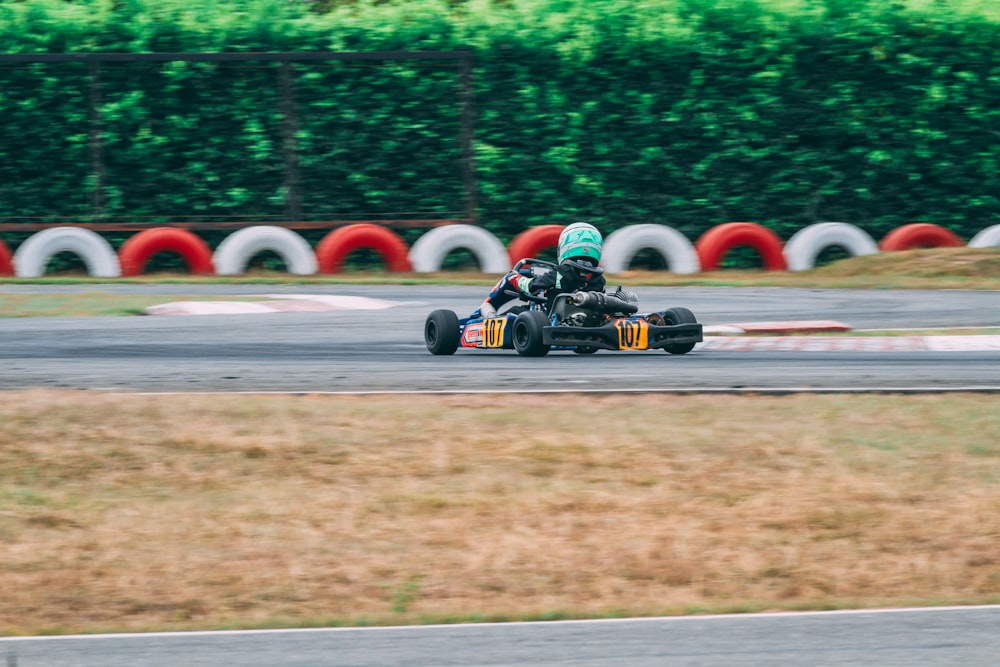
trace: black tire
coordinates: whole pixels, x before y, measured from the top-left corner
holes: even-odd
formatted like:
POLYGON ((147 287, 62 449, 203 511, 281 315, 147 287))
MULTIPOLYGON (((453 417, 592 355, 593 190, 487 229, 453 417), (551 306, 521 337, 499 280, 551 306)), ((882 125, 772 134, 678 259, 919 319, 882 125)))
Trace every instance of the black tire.
MULTIPOLYGON (((667 325, 686 324, 698 323, 696 317, 689 309, 682 307, 675 307, 660 312, 660 313, 667 325)), ((697 343, 688 343, 673 345, 669 345, 664 348, 667 353, 674 355, 681 355, 686 354, 692 350, 697 343)))
POLYGON ((458 316, 451 310, 435 310, 429 314, 425 322, 424 336, 427 349, 434 355, 451 355, 456 351, 460 343, 461 331, 458 316))
POLYGON ((546 356, 550 349, 550 345, 543 344, 543 328, 548 325, 548 319, 542 312, 535 310, 529 310, 519 314, 513 322, 512 335, 513 344, 518 353, 525 356, 536 357, 546 356))

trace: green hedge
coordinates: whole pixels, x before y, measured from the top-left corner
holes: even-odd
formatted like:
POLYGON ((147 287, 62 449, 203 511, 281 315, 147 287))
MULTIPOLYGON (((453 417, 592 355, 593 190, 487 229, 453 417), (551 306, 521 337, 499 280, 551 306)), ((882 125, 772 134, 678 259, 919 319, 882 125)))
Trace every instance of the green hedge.
MULTIPOLYGON (((505 240, 531 225, 586 219, 606 230, 647 221, 674 226, 693 239, 715 224, 740 220, 764 223, 786 238, 806 224, 834 220, 856 223, 877 238, 903 223, 925 221, 945 225, 967 239, 1000 218, 1000 9, 989 0, 883 2, 879 0, 654 0, 638 3, 604 0, 547 0, 294 3, 268 0, 233 2, 194 0, 72 2, 30 0, 0 3, 0 48, 4 52, 342 51, 471 49, 475 56, 475 150, 480 221, 505 240)), ((288 214, 287 173, 274 66, 265 62, 243 68, 209 62, 101 66, 101 105, 105 159, 103 214, 114 220, 159 220, 281 217, 288 214)), ((317 219, 380 217, 399 212, 438 217, 461 211, 463 192, 459 167, 457 74, 453 63, 414 63, 294 65, 302 213, 317 219)), ((0 64, 0 217, 54 221, 87 219, 93 213, 88 72, 85 64, 0 64)))

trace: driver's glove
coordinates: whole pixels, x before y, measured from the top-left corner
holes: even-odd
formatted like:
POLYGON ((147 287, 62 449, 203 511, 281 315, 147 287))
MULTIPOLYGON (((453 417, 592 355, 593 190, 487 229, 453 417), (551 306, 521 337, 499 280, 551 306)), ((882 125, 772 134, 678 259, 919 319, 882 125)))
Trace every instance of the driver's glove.
POLYGON ((509 285, 523 292, 531 293, 533 289, 534 278, 522 275, 513 271, 508 274, 507 279, 509 285))

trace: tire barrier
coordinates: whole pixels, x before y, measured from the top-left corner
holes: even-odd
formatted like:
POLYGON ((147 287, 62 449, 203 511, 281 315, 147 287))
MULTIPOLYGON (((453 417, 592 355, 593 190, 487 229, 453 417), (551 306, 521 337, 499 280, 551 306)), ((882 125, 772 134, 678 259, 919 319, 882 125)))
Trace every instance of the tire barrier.
POLYGON ((887 252, 903 251, 923 247, 960 247, 965 245, 961 238, 949 230, 938 225, 927 223, 913 223, 895 229, 885 236, 879 244, 880 250, 887 252))
POLYGON ((375 224, 360 223, 345 226, 326 235, 316 247, 315 253, 317 258, 319 273, 332 274, 341 272, 343 262, 350 253, 358 249, 367 248, 375 250, 382 258, 389 272, 410 272, 412 268, 408 255, 408 247, 403 239, 387 228, 375 224))
POLYGON ((284 262, 289 273, 297 275, 311 275, 317 272, 317 260, 315 254, 306 240, 290 229, 274 226, 260 225, 241 229, 227 236, 216 249, 212 259, 218 275, 239 275, 244 273, 249 262, 256 254, 265 251, 272 251, 279 255, 284 262))
POLYGON ((508 256, 512 264, 524 258, 537 258, 542 250, 553 249, 557 247, 560 233, 564 229, 564 225, 553 224, 530 228, 516 236, 508 245, 508 256))
POLYGON ((13 255, 8 246, 0 239, 0 276, 14 276, 13 255))
POLYGON ((784 254, 789 271, 801 271, 814 268, 817 258, 824 249, 835 246, 843 248, 854 257, 879 253, 878 246, 872 237, 858 227, 847 223, 833 222, 825 222, 811 225, 798 231, 789 239, 784 248, 784 254))
POLYGON ((701 269, 707 271, 716 270, 720 261, 728 251, 737 246, 748 246, 760 253, 766 269, 774 271, 787 270, 787 264, 784 257, 781 240, 773 231, 756 223, 732 222, 713 227, 701 236, 695 245, 701 269))
POLYGON ((143 273, 149 260, 158 253, 167 252, 178 253, 185 261, 191 274, 209 275, 214 273, 211 250, 207 243, 192 232, 183 229, 168 227, 159 227, 142 231, 132 236, 123 243, 118 252, 119 259, 123 276, 137 276, 143 273))
POLYGON ((982 248, 1000 246, 1000 224, 996 224, 985 229, 976 234, 969 242, 968 247, 973 248, 982 248))
POLYGON ((456 224, 435 228, 424 234, 412 245, 409 256, 414 272, 426 273, 439 271, 445 257, 452 251, 459 248, 465 248, 472 252, 478 260, 482 273, 505 274, 512 266, 506 249, 496 236, 482 228, 467 224, 456 224))
MULTIPOLYGON (((0 238, 0 276, 42 277, 50 258, 62 252, 73 252, 85 262, 89 274, 98 278, 140 275, 151 257, 160 252, 176 252, 186 261, 192 274, 241 275, 255 254, 268 250, 278 253, 292 274, 337 273, 348 253, 360 248, 371 248, 380 253, 389 272, 439 272, 448 253, 461 247, 473 252, 483 273, 505 273, 517 258, 536 255, 556 244, 563 225, 545 225, 532 228, 516 236, 506 249, 496 236, 479 226, 458 224, 435 228, 422 235, 411 247, 391 229, 367 223, 354 223, 327 234, 313 252, 306 240, 288 228, 262 225, 248 226, 229 235, 213 253, 201 238, 183 228, 163 227, 144 230, 127 239, 117 253, 102 237, 85 227, 67 226, 52 227, 29 236, 14 253, 0 238)), ((726 251, 745 244, 760 252, 766 269, 800 271, 812 268, 823 249, 837 245, 855 256, 922 247, 962 247, 962 238, 944 227, 928 223, 915 223, 898 227, 877 243, 855 224, 833 222, 816 223, 797 231, 785 245, 775 233, 757 223, 724 223, 706 231, 693 246, 680 232, 664 224, 631 224, 607 235, 602 265, 609 274, 624 272, 636 254, 649 248, 662 254, 671 272, 680 274, 716 270, 726 251)), ((1000 247, 1000 223, 981 230, 967 243, 970 248, 1000 247)))
POLYGON ((621 228, 610 234, 605 241, 602 262, 606 271, 613 274, 625 271, 636 254, 645 249, 652 249, 661 254, 668 264, 668 270, 676 274, 687 274, 698 273, 701 269, 699 258, 694 246, 683 234, 669 226, 654 224, 639 224, 621 228))
POLYGON ((85 263, 90 276, 112 278, 121 276, 121 270, 117 254, 109 243, 95 232, 85 228, 60 226, 47 229, 36 233, 26 239, 16 251, 13 262, 16 276, 24 278, 35 278, 44 275, 48 261, 57 254, 67 251, 76 255, 85 263))

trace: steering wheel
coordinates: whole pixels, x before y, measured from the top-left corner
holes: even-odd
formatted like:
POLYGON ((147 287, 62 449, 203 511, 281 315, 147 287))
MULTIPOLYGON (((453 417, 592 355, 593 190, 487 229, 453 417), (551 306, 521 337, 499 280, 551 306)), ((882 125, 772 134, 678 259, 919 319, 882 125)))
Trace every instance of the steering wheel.
MULTIPOLYGON (((532 258, 525 258, 518 261, 511 270, 522 274, 522 268, 528 264, 527 275, 534 275, 533 265, 544 266, 554 270, 557 265, 548 261, 532 258)), ((548 301, 547 297, 526 292, 515 285, 512 289, 504 289, 505 293, 515 296, 525 301, 544 304, 548 301)))
POLYGON ((543 296, 529 293, 522 290, 519 288, 515 287, 511 289, 506 289, 503 291, 525 301, 538 303, 542 304, 547 303, 548 299, 543 296))

